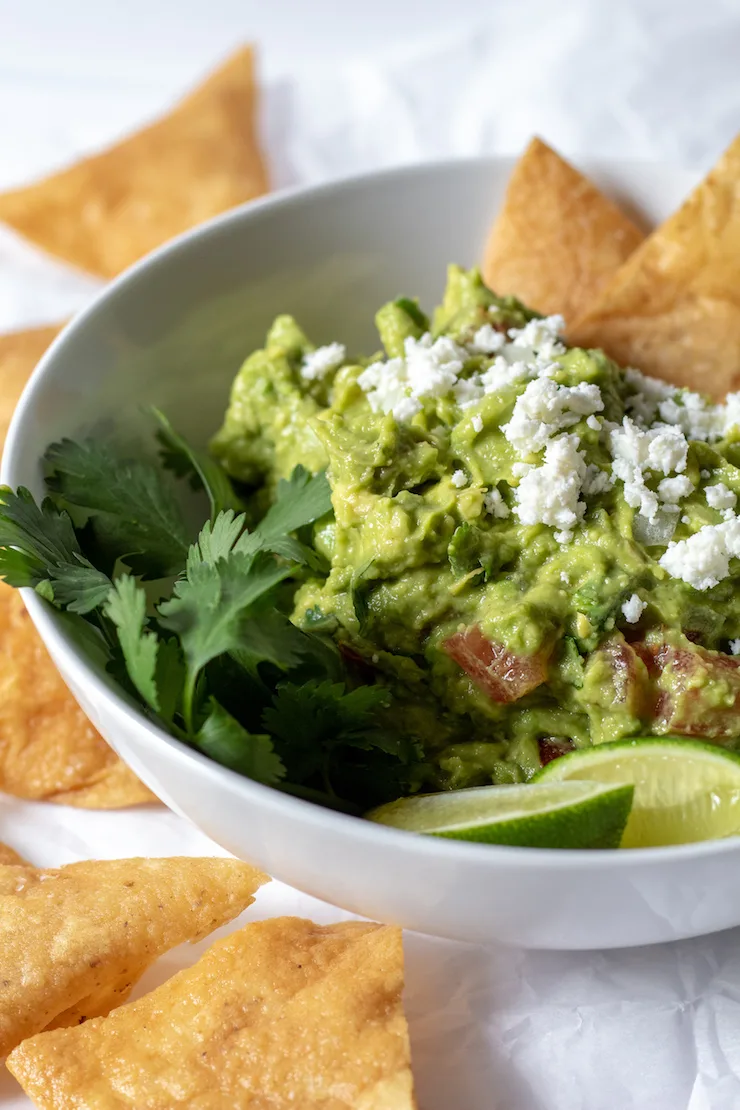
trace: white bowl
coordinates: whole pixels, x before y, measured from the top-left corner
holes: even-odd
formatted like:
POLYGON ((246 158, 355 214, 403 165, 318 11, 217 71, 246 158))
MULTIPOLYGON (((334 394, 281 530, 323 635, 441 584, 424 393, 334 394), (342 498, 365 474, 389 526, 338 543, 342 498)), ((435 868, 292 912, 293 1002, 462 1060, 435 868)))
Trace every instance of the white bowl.
MULTIPOLYGON (((375 308, 399 292, 420 296, 424 305, 433 306, 442 291, 447 261, 471 265, 479 258, 488 225, 499 204, 512 163, 506 158, 411 167, 280 195, 228 214, 164 247, 112 284, 56 341, 35 372, 12 422, 2 466, 2 482, 42 492, 39 457, 50 442, 107 417, 130 429, 141 424, 140 404, 159 404, 185 434, 204 442, 219 424, 231 380, 245 355, 262 341, 267 325, 279 311, 293 312, 316 341, 342 340, 353 349, 374 349, 372 319, 375 308)), ((78 653, 54 613, 32 591, 24 591, 30 614, 67 683, 97 728, 154 792, 220 844, 295 887, 357 913, 434 934, 476 942, 500 941, 530 947, 578 949, 639 945, 701 934, 740 924, 740 839, 642 851, 551 851, 479 845, 414 836, 333 812, 252 782, 206 759, 156 728, 78 653)), ((694 182, 688 174, 655 166, 604 162, 585 166, 602 185, 653 221, 671 211, 694 182)))

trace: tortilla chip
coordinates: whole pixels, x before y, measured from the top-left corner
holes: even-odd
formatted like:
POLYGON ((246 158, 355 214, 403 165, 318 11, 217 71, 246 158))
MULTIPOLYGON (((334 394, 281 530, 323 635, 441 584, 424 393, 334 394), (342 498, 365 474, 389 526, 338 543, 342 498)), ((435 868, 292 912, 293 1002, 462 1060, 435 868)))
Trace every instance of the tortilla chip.
POLYGON ((279 918, 252 924, 212 946, 196 965, 178 974, 149 995, 80 1027, 45 1033, 22 1044, 10 1057, 7 1065, 39 1108, 94 1106, 99 1110, 130 1108, 156 1110, 193 1106, 230 1110, 270 1107, 333 1110, 410 1110, 415 1106, 407 1025, 402 1009, 403 957, 400 929, 353 921, 324 927, 297 918, 279 918))
POLYGON ((0 842, 0 865, 26 865, 26 861, 12 848, 0 842))
POLYGON ((24 1039, 59 1021, 61 1014, 78 1023, 88 1015, 80 1004, 87 999, 98 1014, 122 999, 144 970, 162 953, 187 940, 196 941, 231 919, 252 903, 254 892, 269 878, 253 867, 233 859, 183 858, 78 862, 56 870, 0 866, 0 1058, 24 1039))
POLYGON ((155 797, 134 775, 93 727, 68 690, 33 625, 18 591, 0 581, 0 790, 18 797, 67 804, 84 808, 109 809, 155 801, 155 797))
POLYGON ((104 277, 112 277, 168 239, 225 210, 267 192, 267 174, 259 144, 256 121, 257 98, 252 48, 241 49, 168 115, 114 147, 35 184, 0 195, 0 219, 45 250, 81 268, 104 277))
POLYGON ((513 170, 503 205, 490 233, 484 256, 483 275, 487 284, 499 294, 513 294, 529 306, 544 314, 562 314, 568 322, 580 316, 617 270, 645 238, 642 232, 588 179, 537 137, 533 139, 513 170))
POLYGON ((59 332, 62 324, 0 335, 0 450, 4 444, 12 415, 22 392, 31 373, 49 345, 59 332))
POLYGON ((740 135, 701 184, 672 216, 663 223, 621 268, 606 289, 569 332, 569 341, 584 346, 601 347, 620 364, 634 366, 650 375, 721 398, 740 387, 740 135))

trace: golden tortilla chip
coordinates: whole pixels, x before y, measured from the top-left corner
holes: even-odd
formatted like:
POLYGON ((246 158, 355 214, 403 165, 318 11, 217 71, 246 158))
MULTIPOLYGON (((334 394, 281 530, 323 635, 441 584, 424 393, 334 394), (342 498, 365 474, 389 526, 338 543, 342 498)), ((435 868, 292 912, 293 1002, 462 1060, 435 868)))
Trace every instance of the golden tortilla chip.
POLYGON ((18 797, 47 801, 94 809, 112 809, 155 801, 155 797, 134 775, 93 727, 69 691, 51 659, 30 618, 18 591, 0 581, 0 790, 18 797))
POLYGON ((409 1110, 415 1106, 407 1024, 402 1008, 403 956, 400 929, 358 922, 321 926, 295 918, 278 918, 252 924, 212 946, 196 965, 178 974, 149 995, 116 1010, 110 1017, 35 1037, 14 1050, 7 1065, 39 1108, 95 1106, 97 1110, 170 1110, 182 1106, 234 1109, 409 1110))
POLYGON ((268 180, 257 132, 257 99, 252 48, 242 48, 168 115, 110 149, 35 184, 0 195, 0 219, 49 252, 81 268, 104 277, 112 277, 167 240, 213 216, 268 191, 268 180))
POLYGON ((269 877, 237 859, 171 858, 79 862, 54 870, 0 866, 0 1058, 24 1039, 63 1019, 78 1022, 88 1016, 84 1001, 98 1014, 124 998, 141 973, 164 952, 187 940, 196 941, 235 917, 252 902, 254 893, 269 877))
POLYGON ((26 861, 12 848, 0 842, 0 865, 26 865, 26 861))
POLYGON ((645 242, 621 268, 605 290, 569 331, 569 341, 582 346, 601 347, 620 364, 634 366, 648 374, 719 398, 740 387, 740 135, 709 174, 681 206, 645 242))
POLYGON ((568 322, 578 318, 619 268, 645 238, 642 232, 595 185, 537 137, 533 139, 513 170, 502 207, 490 233, 484 256, 483 275, 487 284, 499 294, 512 294, 541 313, 563 315, 568 322))

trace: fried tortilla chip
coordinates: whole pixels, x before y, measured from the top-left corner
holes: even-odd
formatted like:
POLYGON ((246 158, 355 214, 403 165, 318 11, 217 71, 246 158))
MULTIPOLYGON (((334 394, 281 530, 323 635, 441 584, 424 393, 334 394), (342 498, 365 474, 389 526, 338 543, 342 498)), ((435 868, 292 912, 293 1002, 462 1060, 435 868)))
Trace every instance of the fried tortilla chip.
POLYGON ((18 797, 49 801, 91 809, 111 809, 155 801, 155 797, 120 759, 93 727, 68 690, 33 625, 18 591, 0 581, 0 790, 18 797))
POLYGON ((12 848, 0 842, 0 865, 25 865, 26 861, 12 848))
POLYGON ((643 232, 583 175, 538 138, 534 138, 514 168, 503 205, 490 233, 484 256, 483 275, 487 284, 499 294, 512 294, 537 311, 547 314, 562 314, 569 323, 580 316, 618 269, 644 239, 643 232))
POLYGON ((167 116, 103 153, 89 158, 35 184, 0 195, 0 219, 50 253, 92 273, 111 278, 168 239, 225 210, 267 192, 268 180, 257 132, 257 97, 252 49, 247 47, 240 50, 167 116))
POLYGON ((96 1106, 96 1110, 165 1110, 190 1106, 216 1110, 318 1108, 326 1110, 410 1110, 415 1106, 407 1024, 402 1010, 403 958, 400 929, 358 922, 321 926, 292 917, 257 922, 213 945, 200 961, 145 997, 79 1027, 45 1033, 23 1043, 10 1057, 7 1065, 39 1108, 96 1106))
POLYGON ((79 862, 56 870, 0 866, 0 1058, 24 1039, 61 1020, 79 1022, 92 1013, 100 1014, 123 999, 144 970, 162 953, 187 940, 196 941, 236 916, 252 902, 254 893, 269 877, 238 860, 176 857, 169 859, 139 859, 79 862))
POLYGON ((648 374, 719 398, 740 387, 740 135, 701 184, 622 266, 610 283, 569 332, 569 341, 582 346, 601 347, 620 364, 634 366, 648 374))

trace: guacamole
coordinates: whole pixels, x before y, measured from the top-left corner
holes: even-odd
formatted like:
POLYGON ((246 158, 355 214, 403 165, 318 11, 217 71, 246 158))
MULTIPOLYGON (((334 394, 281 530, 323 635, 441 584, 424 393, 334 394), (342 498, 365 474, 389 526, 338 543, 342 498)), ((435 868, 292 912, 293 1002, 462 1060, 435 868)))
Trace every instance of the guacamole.
POLYGON ((359 681, 385 684, 393 694, 394 723, 423 746, 432 789, 527 780, 547 761, 569 749, 640 734, 699 736, 733 747, 740 741, 740 621, 740 516, 740 396, 730 396, 724 406, 618 366, 599 351, 567 347, 559 317, 541 318, 512 298, 497 297, 477 273, 451 266, 444 299, 430 321, 415 301, 403 297, 382 307, 375 317, 383 351, 358 359, 336 341, 317 348, 290 316, 277 317, 262 348, 250 355, 236 377, 224 423, 212 442, 212 452, 243 489, 256 518, 268 507, 277 484, 300 463, 314 472, 327 469, 334 512, 314 525, 313 543, 325 561, 324 569, 306 573, 294 592, 292 621, 301 628, 327 631, 356 668, 359 681))

